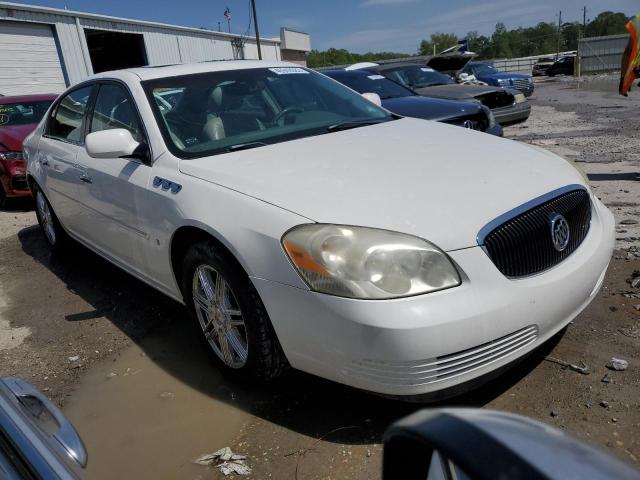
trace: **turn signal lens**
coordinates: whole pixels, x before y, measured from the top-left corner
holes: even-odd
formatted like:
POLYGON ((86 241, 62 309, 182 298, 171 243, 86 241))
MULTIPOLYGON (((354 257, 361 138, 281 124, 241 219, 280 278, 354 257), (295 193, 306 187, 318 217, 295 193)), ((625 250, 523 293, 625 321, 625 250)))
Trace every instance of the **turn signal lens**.
POLYGON ((286 233, 282 240, 285 251, 293 264, 307 284, 315 291, 339 296, 362 299, 387 299, 422 294, 453 287, 460 284, 460 275, 447 255, 434 245, 420 238, 405 234, 372 228, 321 224, 307 224, 295 228, 286 233))

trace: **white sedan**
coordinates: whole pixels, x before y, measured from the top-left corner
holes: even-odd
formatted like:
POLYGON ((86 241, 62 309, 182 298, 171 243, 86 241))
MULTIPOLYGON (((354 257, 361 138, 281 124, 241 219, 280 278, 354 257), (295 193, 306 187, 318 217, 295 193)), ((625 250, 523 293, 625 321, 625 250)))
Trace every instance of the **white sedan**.
POLYGON ((581 174, 566 161, 543 150, 491 136, 438 123, 395 116, 329 78, 299 66, 279 62, 231 61, 125 70, 98 74, 63 93, 25 144, 29 184, 35 196, 39 221, 49 246, 59 251, 71 237, 131 274, 187 306, 207 348, 223 371, 248 380, 269 380, 289 366, 345 384, 383 394, 406 396, 451 392, 520 358, 561 330, 588 305, 600 288, 614 245, 614 217, 590 191, 581 174))

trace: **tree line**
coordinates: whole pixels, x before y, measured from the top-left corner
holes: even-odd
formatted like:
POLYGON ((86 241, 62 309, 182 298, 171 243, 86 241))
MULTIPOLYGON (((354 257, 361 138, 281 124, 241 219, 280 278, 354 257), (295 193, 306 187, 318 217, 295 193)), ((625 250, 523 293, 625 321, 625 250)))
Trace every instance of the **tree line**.
MULTIPOLYGON (((605 11, 599 14, 585 25, 579 22, 564 22, 558 30, 558 25, 550 22, 541 22, 531 27, 520 27, 510 30, 501 22, 497 23, 491 36, 480 35, 477 31, 468 32, 466 36, 470 50, 478 54, 479 59, 510 58, 554 53, 559 47, 560 51, 577 50, 578 38, 626 33, 625 25, 631 18, 620 12, 605 11)), ((325 51, 312 50, 307 57, 307 62, 310 67, 315 67, 350 64, 360 62, 406 57, 414 55, 432 55, 456 44, 460 38, 452 33, 436 32, 420 42, 417 51, 413 53, 385 52, 370 52, 362 54, 354 53, 344 49, 331 48, 325 51)))

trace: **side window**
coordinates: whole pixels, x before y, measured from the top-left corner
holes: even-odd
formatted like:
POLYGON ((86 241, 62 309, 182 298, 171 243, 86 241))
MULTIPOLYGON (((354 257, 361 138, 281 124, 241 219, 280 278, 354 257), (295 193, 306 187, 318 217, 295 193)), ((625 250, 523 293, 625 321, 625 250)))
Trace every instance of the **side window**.
POLYGON ((86 111, 88 102, 94 86, 88 86, 73 91, 64 97, 58 104, 53 115, 50 119, 47 128, 47 135, 51 137, 75 143, 81 143, 83 140, 83 118, 86 111))
POLYGON ((143 136, 139 118, 135 108, 129 95, 122 86, 114 84, 105 84, 101 85, 97 96, 90 125, 90 132, 124 128, 130 131, 134 139, 138 142, 142 142, 143 136))

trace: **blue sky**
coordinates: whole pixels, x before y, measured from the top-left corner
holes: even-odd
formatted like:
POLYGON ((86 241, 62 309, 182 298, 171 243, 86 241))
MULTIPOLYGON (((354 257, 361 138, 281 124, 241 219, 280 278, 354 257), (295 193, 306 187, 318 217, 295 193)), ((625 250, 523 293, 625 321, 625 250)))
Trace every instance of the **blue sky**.
MULTIPOLYGON (((504 22, 508 28, 533 25, 541 21, 558 22, 558 10, 563 10, 563 19, 567 21, 582 21, 582 6, 587 5, 587 17, 592 18, 603 10, 623 11, 629 15, 640 13, 640 0, 523 0, 283 0, 256 0, 262 36, 277 36, 281 25, 311 33, 312 47, 323 50, 330 47, 345 48, 355 52, 378 51, 415 52, 419 41, 437 31, 450 32, 462 35, 471 30, 486 34, 492 32, 496 22, 504 22)), ((178 2, 162 0, 111 0, 107 1, 71 0, 40 0, 20 2, 88 12, 189 26, 217 29, 219 20, 226 31, 226 21, 222 14, 227 5, 232 13, 232 32, 245 33, 249 22, 249 0, 182 0, 178 2)))

